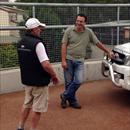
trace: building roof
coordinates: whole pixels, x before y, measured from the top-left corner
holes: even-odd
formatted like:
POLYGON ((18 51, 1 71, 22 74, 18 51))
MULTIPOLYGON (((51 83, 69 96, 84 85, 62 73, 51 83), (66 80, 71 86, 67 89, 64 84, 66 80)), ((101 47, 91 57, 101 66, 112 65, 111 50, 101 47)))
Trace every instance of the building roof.
POLYGON ((9 2, 9 0, 0 0, 2 2, 9 2))
POLYGON ((1 10, 5 11, 9 13, 13 13, 24 14, 25 13, 24 10, 16 8, 16 7, 3 6, 1 6, 0 9, 1 10))

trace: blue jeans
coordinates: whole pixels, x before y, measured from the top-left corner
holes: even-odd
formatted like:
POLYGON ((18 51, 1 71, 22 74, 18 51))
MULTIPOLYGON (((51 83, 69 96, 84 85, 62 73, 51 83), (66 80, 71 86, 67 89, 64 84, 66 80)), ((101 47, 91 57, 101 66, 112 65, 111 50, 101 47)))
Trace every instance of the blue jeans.
POLYGON ((76 100, 76 95, 75 97, 76 92, 80 86, 83 81, 84 77, 84 62, 80 61, 67 60, 67 62, 68 68, 66 69, 64 69, 65 87, 65 90, 63 94, 65 98, 66 99, 70 102, 68 103, 74 103, 78 100, 76 100))

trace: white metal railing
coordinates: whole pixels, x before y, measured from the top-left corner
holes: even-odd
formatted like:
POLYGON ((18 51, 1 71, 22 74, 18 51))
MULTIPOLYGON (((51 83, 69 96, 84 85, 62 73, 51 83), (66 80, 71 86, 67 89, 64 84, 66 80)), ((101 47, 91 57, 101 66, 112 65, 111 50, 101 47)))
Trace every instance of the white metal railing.
MULTIPOLYGON (((44 21, 42 18, 46 15, 48 16, 50 21, 46 21, 46 19, 44 20, 48 23, 46 27, 47 31, 45 31, 44 35, 44 39, 49 43, 48 47, 51 51, 49 52, 54 51, 53 53, 50 53, 50 56, 58 57, 60 60, 60 51, 55 49, 60 48, 60 41, 62 37, 64 29, 73 24, 72 21, 76 14, 80 13, 84 13, 88 15, 88 22, 86 26, 94 29, 95 32, 98 32, 98 37, 101 41, 104 40, 103 43, 108 44, 113 46, 113 45, 122 43, 123 39, 122 36, 124 36, 123 28, 126 27, 130 27, 130 16, 129 18, 130 11, 130 4, 80 4, 74 3, 76 4, 68 3, 67 4, 61 3, 21 3, 17 2, 13 3, 4 2, 0 2, 0 9, 5 6, 11 7, 23 10, 29 17, 37 17, 38 12, 39 14, 40 9, 46 9, 47 11, 43 14, 42 12, 40 16, 40 21, 44 21), (50 9, 54 9, 54 10, 58 15, 59 20, 63 19, 63 21, 58 23, 58 21, 55 26, 52 21, 53 19, 51 16, 50 12, 48 11, 50 9), (63 14, 57 11, 66 11, 66 13, 69 8, 72 12, 69 14, 63 14), (124 9, 128 11, 123 14, 123 16, 127 16, 127 18, 123 17, 124 18, 121 17, 122 9, 124 9), (68 20, 71 19, 71 22, 68 22, 64 20, 68 20), (96 12, 96 17, 92 14, 95 14, 96 12), (27 8, 28 13, 25 11, 27 8), (100 13, 99 13, 95 11, 100 11, 100 13), (111 12, 106 12, 109 10, 111 12), (111 19, 109 21, 108 17, 109 18, 111 19), (24 7, 28 7, 25 9, 24 7), (115 10, 114 11, 114 12, 111 11, 115 10), (51 41, 50 39, 51 36, 51 41), (54 48, 53 50, 51 49, 54 48)), ((18 30, 25 30, 25 26, 24 28, 23 24, 21 25, 16 24, 15 26, 7 25, 9 26, 4 25, 0 25, 0 34, 2 31, 3 35, 6 31, 10 33, 11 32, 15 32, 14 34, 21 32, 18 30)), ((7 37, 3 37, 0 43, 0 44, 4 45, 3 40, 7 41, 7 37)), ((0 19, 6 19, 6 17, 2 17, 1 15, 0 19)), ((17 62, 16 60, 12 58, 11 61, 17 62)), ((2 60, 8 58, 6 55, 2 60)), ((15 40, 13 37, 13 41, 15 40)), ((9 38, 10 42, 11 42, 12 38, 11 41, 9 38)), ((0 24, 2 23, 1 21, 0 24)), ((16 35, 15 36, 17 39, 16 35)))

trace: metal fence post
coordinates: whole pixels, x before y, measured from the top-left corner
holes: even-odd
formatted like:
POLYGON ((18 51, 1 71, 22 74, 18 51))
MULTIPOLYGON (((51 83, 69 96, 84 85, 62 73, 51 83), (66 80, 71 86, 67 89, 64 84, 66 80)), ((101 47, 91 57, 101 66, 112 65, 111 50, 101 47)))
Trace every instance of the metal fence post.
POLYGON ((35 6, 32 6, 32 15, 35 19, 36 16, 35 15, 35 6))
MULTIPOLYGON (((120 15, 120 7, 118 5, 117 10, 117 22, 119 25, 120 15)), ((119 27, 117 27, 117 44, 119 44, 119 27)))
POLYGON ((77 14, 79 14, 80 10, 78 5, 77 8, 77 14))

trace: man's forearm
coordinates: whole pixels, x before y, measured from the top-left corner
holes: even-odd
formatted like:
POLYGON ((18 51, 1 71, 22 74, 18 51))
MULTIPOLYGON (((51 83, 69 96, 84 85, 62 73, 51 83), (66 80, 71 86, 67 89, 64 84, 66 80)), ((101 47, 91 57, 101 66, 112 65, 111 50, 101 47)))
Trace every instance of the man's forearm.
POLYGON ((108 54, 110 51, 101 43, 97 43, 97 45, 96 43, 97 47, 104 51, 104 52, 108 54))
POLYGON ((65 44, 62 44, 61 51, 61 56, 62 62, 66 61, 66 52, 67 54, 66 49, 67 49, 65 44))
POLYGON ((55 77, 56 75, 56 74, 53 68, 52 67, 52 66, 49 61, 44 61, 41 63, 46 72, 47 72, 52 76, 50 77, 55 77))

